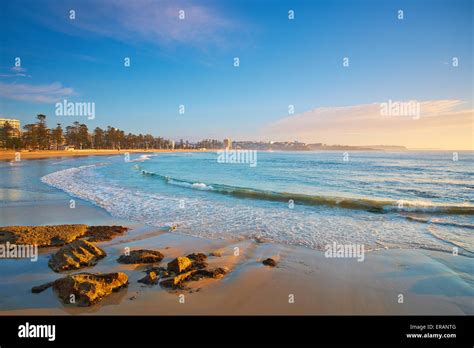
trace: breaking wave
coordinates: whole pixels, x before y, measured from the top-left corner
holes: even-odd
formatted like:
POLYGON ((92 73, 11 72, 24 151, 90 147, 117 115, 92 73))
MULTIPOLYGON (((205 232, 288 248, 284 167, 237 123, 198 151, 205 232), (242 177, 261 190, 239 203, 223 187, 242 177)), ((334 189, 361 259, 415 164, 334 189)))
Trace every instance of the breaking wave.
POLYGON ((148 171, 142 170, 142 174, 146 176, 156 177, 164 181, 169 184, 193 189, 206 190, 220 194, 230 195, 235 197, 270 201, 287 202, 292 199, 295 204, 314 205, 321 205, 349 209, 363 210, 376 213, 397 212, 412 212, 429 213, 433 214, 474 215, 474 205, 467 204, 463 205, 450 204, 420 201, 410 201, 406 200, 402 201, 378 200, 374 199, 337 197, 308 195, 296 193, 278 192, 262 190, 218 184, 209 184, 189 181, 173 178, 148 171))
MULTIPOLYGON (((369 214, 359 208, 343 211, 334 207, 342 207, 329 199, 309 197, 305 202, 330 202, 335 209, 325 207, 326 204, 315 204, 313 209, 304 208, 289 211, 287 205, 250 204, 242 200, 221 200, 212 194, 200 195, 165 194, 151 190, 145 181, 142 189, 123 186, 97 172, 100 165, 83 166, 61 170, 42 177, 42 182, 65 192, 72 196, 88 201, 106 210, 113 216, 158 227, 177 225, 176 233, 211 239, 252 239, 257 237, 271 242, 301 246, 324 251, 326 245, 335 241, 342 244, 364 244, 366 251, 375 250, 382 248, 411 248, 433 250, 451 253, 453 245, 461 247, 459 254, 472 258, 474 247, 471 230, 458 226, 444 226, 440 224, 440 229, 425 231, 432 224, 420 224, 395 214, 369 214)), ((160 177, 169 184, 187 188, 234 195, 240 198, 243 191, 245 197, 286 201, 289 196, 298 203, 297 195, 257 191, 249 193, 244 189, 179 180, 171 178, 160 177)), ((351 205, 367 207, 370 202, 356 202, 351 205)), ((157 176, 149 172, 144 175, 157 176)))

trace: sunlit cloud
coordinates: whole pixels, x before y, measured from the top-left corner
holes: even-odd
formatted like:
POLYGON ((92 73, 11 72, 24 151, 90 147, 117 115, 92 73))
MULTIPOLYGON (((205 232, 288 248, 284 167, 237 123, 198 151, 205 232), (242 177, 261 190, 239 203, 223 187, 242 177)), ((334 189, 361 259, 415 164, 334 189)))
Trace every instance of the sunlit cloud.
POLYGON ((281 140, 296 139, 310 143, 317 143, 355 145, 376 145, 380 144, 403 145, 412 148, 472 149, 474 149, 473 129, 474 121, 472 108, 465 107, 466 103, 459 100, 432 100, 428 101, 411 101, 419 104, 419 118, 411 115, 385 115, 381 112, 382 108, 382 103, 387 102, 338 107, 321 107, 306 112, 285 117, 267 126, 264 132, 265 137, 275 140, 281 140))

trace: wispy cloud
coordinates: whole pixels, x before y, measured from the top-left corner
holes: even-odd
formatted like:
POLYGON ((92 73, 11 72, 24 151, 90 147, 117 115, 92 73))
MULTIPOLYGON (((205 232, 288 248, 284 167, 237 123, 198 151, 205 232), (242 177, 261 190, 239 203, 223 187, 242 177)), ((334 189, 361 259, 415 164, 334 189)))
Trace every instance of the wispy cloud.
MULTIPOLYGON (((26 74, 27 70, 26 68, 13 66, 14 67, 8 68, 8 70, 9 72, 4 73, 0 73, 0 77, 4 78, 15 77, 31 77, 31 75, 26 74)), ((5 70, 5 68, 0 69, 3 70, 5 70)))
POLYGON ((205 43, 221 44, 225 42, 224 36, 226 32, 242 30, 237 23, 210 5, 195 1, 130 0, 98 1, 83 0, 69 2, 63 6, 55 2, 50 11, 56 15, 41 18, 45 23, 59 31, 81 35, 85 33, 90 33, 127 42, 146 42, 160 44, 183 43, 199 46, 205 43), (76 17, 73 21, 68 18, 68 13, 72 8, 76 13, 76 17), (179 15, 183 9, 185 18, 180 20, 179 15))
POLYGON ((0 97, 13 100, 40 103, 53 103, 73 94, 74 92, 72 88, 67 87, 63 87, 61 83, 55 82, 50 84, 42 85, 7 83, 0 82, 0 97))
POLYGON ((267 126, 263 134, 268 138, 278 140, 298 139, 307 142, 321 142, 329 144, 365 145, 372 144, 386 144, 403 145, 415 148, 423 148, 470 149, 474 147, 473 131, 474 121, 472 108, 465 108, 466 103, 459 100, 432 100, 419 102, 420 118, 402 116, 386 116, 381 111, 381 104, 387 102, 338 107, 321 107, 306 112, 285 117, 267 126))
POLYGON ((14 72, 21 73, 26 73, 27 69, 26 71, 26 68, 15 66, 13 66, 10 70, 14 72))

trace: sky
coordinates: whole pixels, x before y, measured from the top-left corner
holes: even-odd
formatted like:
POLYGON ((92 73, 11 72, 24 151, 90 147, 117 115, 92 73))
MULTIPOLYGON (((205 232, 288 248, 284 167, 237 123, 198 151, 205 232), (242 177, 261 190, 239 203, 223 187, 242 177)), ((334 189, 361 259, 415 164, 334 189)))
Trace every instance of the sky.
POLYGON ((182 1, 139 0, 65 1, 43 0, 1 0, 0 8, 0 117, 19 118, 23 124, 34 122, 35 114, 46 113, 49 126, 80 121, 91 128, 113 126, 135 133, 149 133, 177 140, 182 138, 194 141, 205 138, 277 141, 296 140, 312 143, 359 145, 403 145, 411 148, 474 149, 473 128, 473 4, 471 0, 273 0, 182 1), (56 103, 65 101, 95 103, 95 117, 56 115, 56 103), (390 108, 389 114, 380 111, 388 105, 418 105, 417 115, 390 108), (294 11, 294 19, 289 19, 289 10, 294 11), (131 66, 123 64, 128 56, 131 66), (184 113, 180 113, 180 105, 184 105, 184 113), (233 66, 237 56, 240 64, 233 66), (21 66, 14 65, 20 57, 21 66))

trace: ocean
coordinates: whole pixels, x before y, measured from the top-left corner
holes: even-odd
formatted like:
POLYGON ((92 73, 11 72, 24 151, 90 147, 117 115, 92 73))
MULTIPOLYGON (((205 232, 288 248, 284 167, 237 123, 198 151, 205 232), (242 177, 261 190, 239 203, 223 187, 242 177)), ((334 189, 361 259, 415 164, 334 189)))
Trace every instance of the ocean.
POLYGON ((364 245, 365 251, 395 248, 410 248, 434 250, 451 253, 456 250, 460 256, 474 257, 474 153, 459 152, 457 160, 453 160, 453 152, 325 152, 258 152, 255 163, 231 163, 219 161, 217 153, 209 152, 132 154, 129 159, 123 156, 104 156, 73 158, 55 158, 17 162, 4 162, 0 164, 0 205, 20 205, 33 200, 40 206, 51 201, 62 200, 68 205, 65 195, 84 200, 105 210, 113 216, 162 228, 173 227, 174 232, 206 238, 241 239, 257 238, 264 241, 301 246, 322 251, 331 243, 364 245))

